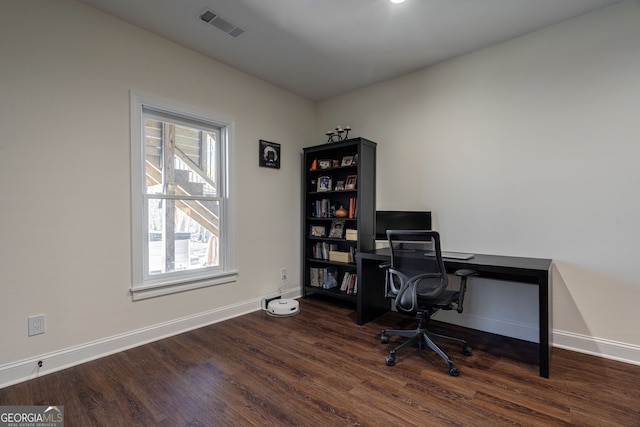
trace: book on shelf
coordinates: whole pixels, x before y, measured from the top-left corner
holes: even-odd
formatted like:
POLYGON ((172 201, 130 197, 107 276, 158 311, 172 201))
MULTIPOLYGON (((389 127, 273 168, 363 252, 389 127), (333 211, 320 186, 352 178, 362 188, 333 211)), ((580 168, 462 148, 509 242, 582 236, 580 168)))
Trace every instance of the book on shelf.
POLYGON ((321 283, 320 270, 322 269, 311 267, 310 270, 310 280, 309 282, 310 286, 315 287, 319 287, 319 283, 321 283))
POLYGON ((349 199, 349 210, 348 217, 352 219, 357 217, 357 198, 353 197, 349 199))
POLYGON ((340 291, 345 293, 349 295, 357 295, 357 274, 348 272, 345 272, 342 279, 340 286, 340 291))
POLYGON ((346 293, 349 295, 356 295, 357 293, 357 275, 355 274, 351 274, 349 278, 349 284, 348 282, 346 293))
POLYGON ((349 272, 345 272, 342 279, 340 289, 341 292, 345 292, 347 291, 350 280, 350 276, 353 274, 349 272))
POLYGON ((352 275, 352 280, 350 280, 349 288, 347 292, 349 294, 356 295, 358 291, 358 279, 357 275, 352 275))

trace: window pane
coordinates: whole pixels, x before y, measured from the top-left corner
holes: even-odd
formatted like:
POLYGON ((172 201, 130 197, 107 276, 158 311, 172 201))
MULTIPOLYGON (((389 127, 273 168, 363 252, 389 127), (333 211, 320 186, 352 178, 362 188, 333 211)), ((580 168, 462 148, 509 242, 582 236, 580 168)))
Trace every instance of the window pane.
POLYGON ((217 158, 218 154, 219 130, 213 130, 207 131, 163 121, 152 119, 145 119, 145 178, 147 194, 158 194, 199 196, 203 195, 213 197, 219 196, 217 189, 218 181, 217 158))
POLYGON ((191 270, 209 267, 216 267, 220 265, 219 252, 219 244, 218 213, 220 209, 220 202, 213 200, 202 200, 149 198, 148 203, 148 223, 149 227, 148 252, 148 271, 149 275, 185 270, 191 270))

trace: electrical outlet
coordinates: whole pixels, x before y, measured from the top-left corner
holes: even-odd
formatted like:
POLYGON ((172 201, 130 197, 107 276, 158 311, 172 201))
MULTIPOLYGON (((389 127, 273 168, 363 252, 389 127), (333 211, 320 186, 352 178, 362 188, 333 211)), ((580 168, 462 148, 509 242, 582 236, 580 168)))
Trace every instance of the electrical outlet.
POLYGON ((32 336, 45 333, 45 314, 30 316, 28 319, 28 336, 32 336))
POLYGON ((281 280, 287 280, 288 273, 287 268, 281 268, 281 280))

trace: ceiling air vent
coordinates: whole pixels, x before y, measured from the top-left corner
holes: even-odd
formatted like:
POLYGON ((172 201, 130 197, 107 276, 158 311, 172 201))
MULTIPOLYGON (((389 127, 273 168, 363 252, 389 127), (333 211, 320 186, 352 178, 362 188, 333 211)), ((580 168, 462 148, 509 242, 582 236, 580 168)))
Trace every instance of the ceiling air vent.
POLYGON ((210 10, 207 10, 200 15, 200 19, 205 22, 217 28, 234 37, 237 37, 245 31, 239 27, 235 24, 225 18, 222 17, 218 14, 210 10))

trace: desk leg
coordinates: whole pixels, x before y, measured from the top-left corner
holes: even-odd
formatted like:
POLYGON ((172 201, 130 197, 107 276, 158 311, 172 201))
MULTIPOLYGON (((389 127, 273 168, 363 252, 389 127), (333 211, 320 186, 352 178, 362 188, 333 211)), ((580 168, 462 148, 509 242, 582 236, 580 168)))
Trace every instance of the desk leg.
POLYGON ((550 360, 551 347, 549 338, 550 330, 551 300, 551 292, 549 288, 549 272, 544 272, 538 277, 539 295, 539 353, 540 377, 549 378, 550 360))
POLYGON ((370 321, 382 314, 389 311, 391 302, 385 296, 385 279, 384 270, 378 267, 383 261, 358 259, 357 264, 358 287, 357 300, 357 324, 361 325, 370 321))

